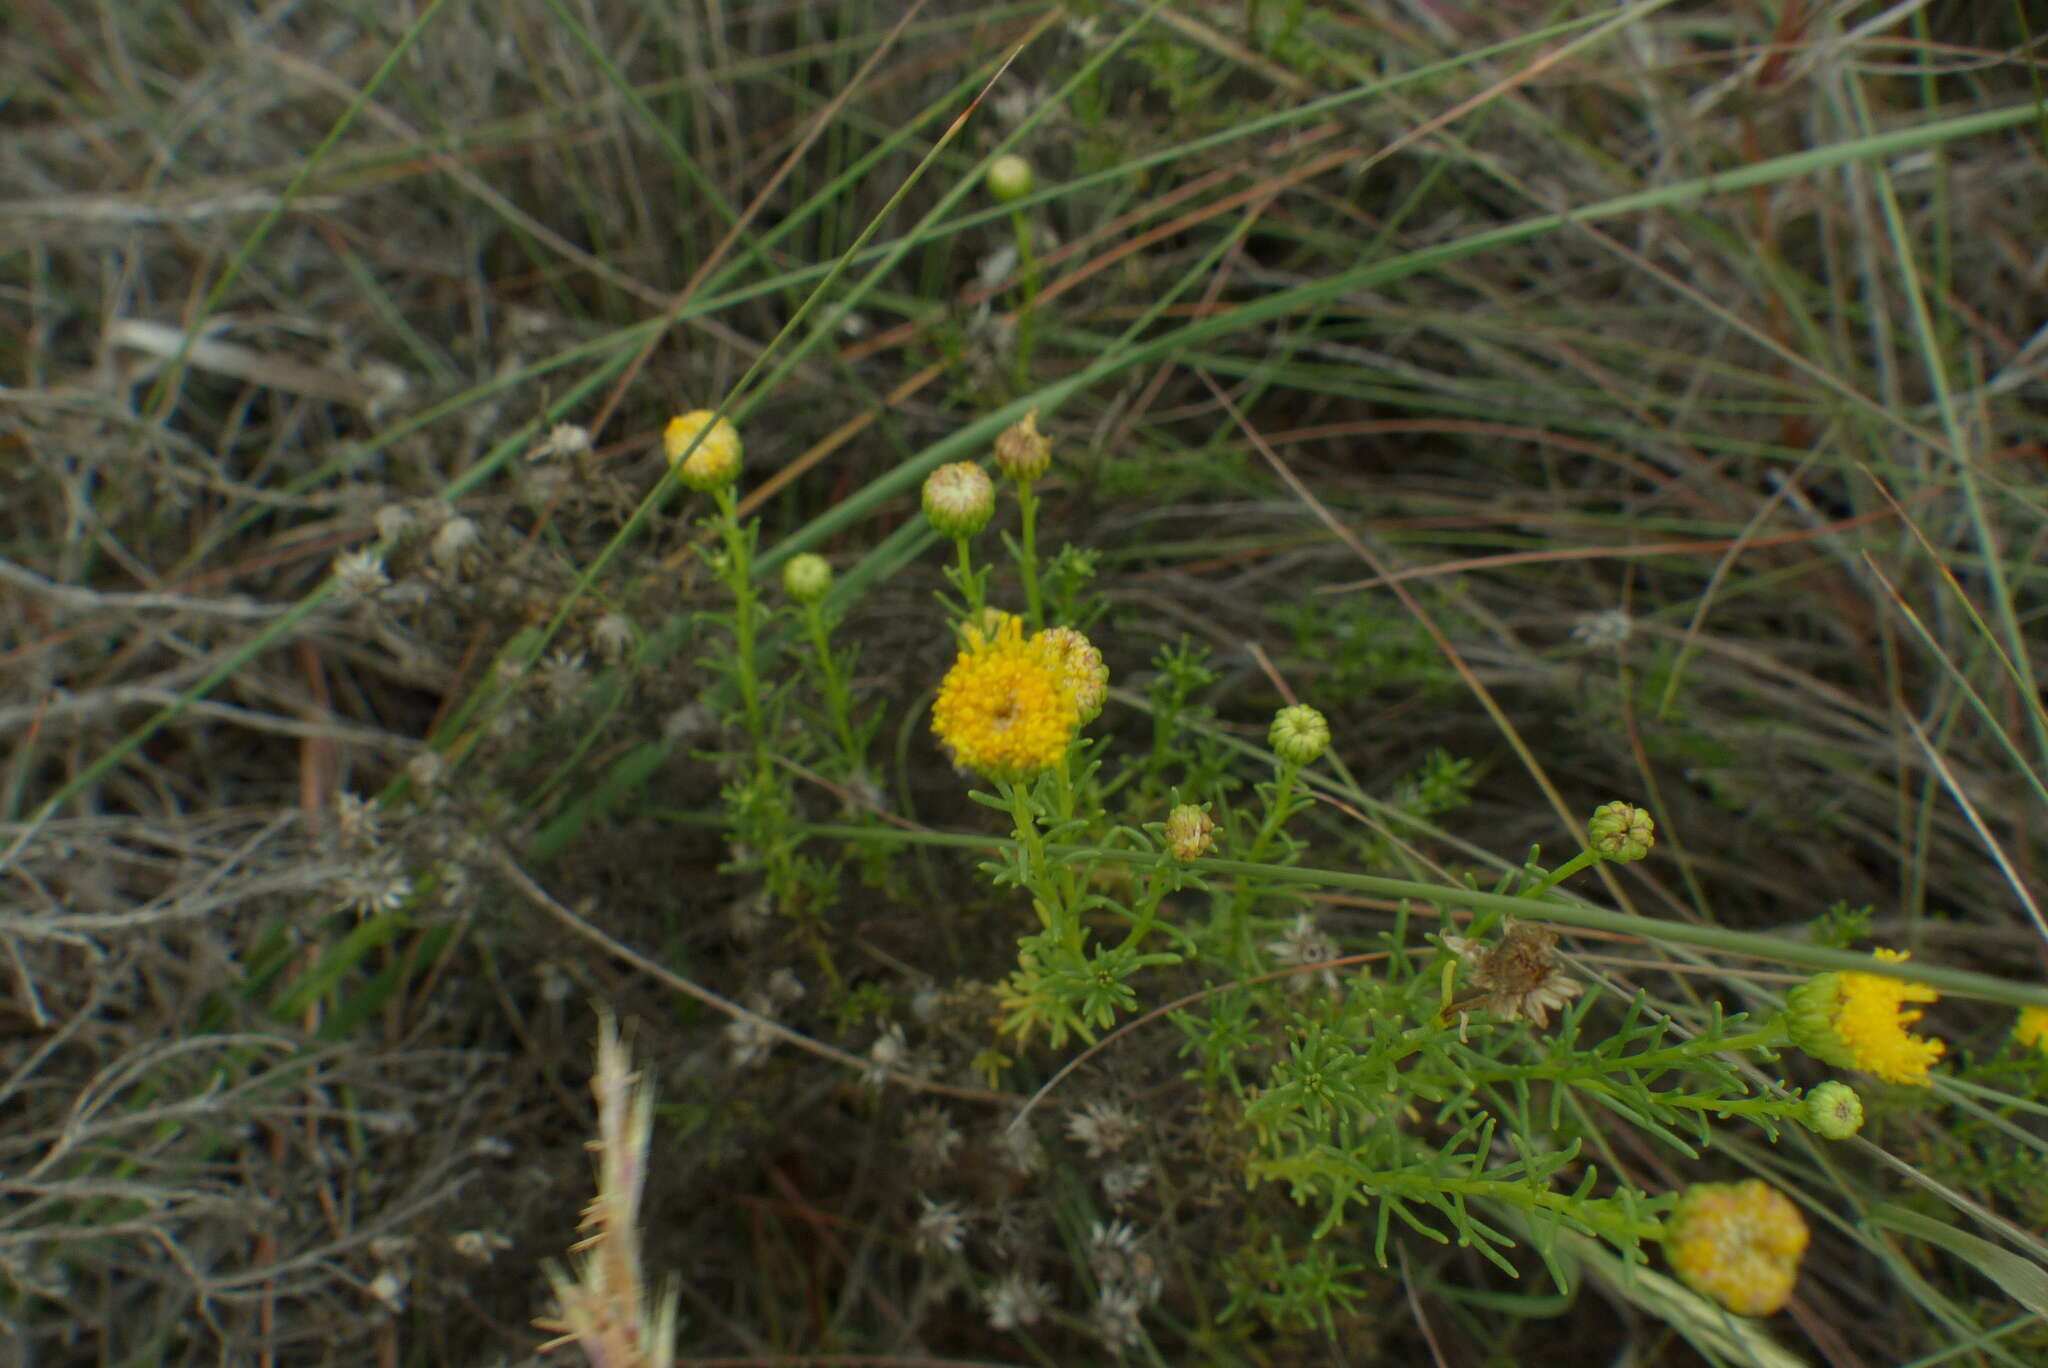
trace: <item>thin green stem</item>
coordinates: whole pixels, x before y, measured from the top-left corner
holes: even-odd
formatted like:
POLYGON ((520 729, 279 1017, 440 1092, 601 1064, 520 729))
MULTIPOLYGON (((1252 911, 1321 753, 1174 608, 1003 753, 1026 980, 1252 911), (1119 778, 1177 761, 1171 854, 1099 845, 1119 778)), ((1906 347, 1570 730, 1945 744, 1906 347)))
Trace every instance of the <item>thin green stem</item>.
POLYGON ((1595 1086, 1605 1074, 1620 1073, 1641 1076, 1672 1070, 1707 1056, 1722 1054, 1741 1054, 1781 1047, 1790 1041, 1783 1019, 1774 1019, 1760 1029, 1731 1036, 1708 1035, 1643 1053, 1615 1055, 1581 1054, 1556 1062, 1497 1070, 1476 1066, 1444 1084, 1477 1085, 1510 1079, 1559 1081, 1576 1086, 1595 1086))
POLYGON ((1033 897, 1043 925, 1047 931, 1058 931, 1064 936, 1062 901, 1047 883, 1044 873, 1049 866, 1043 834, 1038 827, 1038 814, 1025 784, 1009 781, 999 781, 998 788, 1013 819, 1013 836, 1020 848, 1020 881, 1033 897))
POLYGON ((1657 1221, 1631 1220, 1610 1214, 1612 1204, 1599 1200, 1585 1200, 1566 1192, 1533 1189, 1525 1184, 1484 1179, 1464 1179, 1452 1177, 1431 1177, 1428 1186, 1438 1191, 1474 1198, 1496 1200, 1529 1209, 1541 1209, 1582 1223, 1611 1240, 1623 1234, 1636 1240, 1655 1240, 1662 1237, 1664 1225, 1657 1221))
POLYGON ((766 755, 769 739, 764 725, 760 685, 756 672, 756 640, 758 629, 758 595, 750 565, 750 540, 738 516, 733 486, 729 483, 716 488, 717 526, 724 544, 727 560, 721 574, 733 596, 734 678, 740 691, 747 731, 758 758, 766 755))
POLYGON ((1655 1095, 1658 1105, 1698 1111, 1721 1117, 1739 1116, 1794 1121, 1802 1119, 1806 1110, 1804 1101, 1791 1099, 1751 1098, 1730 1098, 1707 1094, 1684 1094, 1672 1092, 1660 1092, 1655 1095))
MULTIPOLYGON (((1245 867, 1261 869, 1270 844, 1279 831, 1290 810, 1289 799, 1302 766, 1281 758, 1261 825, 1246 850, 1245 867)), ((1222 922, 1220 929, 1238 965, 1248 970, 1253 966, 1248 912, 1263 890, 1254 879, 1240 883, 1221 910, 1222 922)))
MULTIPOLYGON (((1502 912, 1527 920, 1636 937, 1650 944, 1682 944, 1814 971, 1852 970, 1930 985, 1945 994, 2008 1005, 2048 1007, 2048 987, 1915 960, 1900 962, 1766 934, 1619 913, 1563 898, 1539 901, 1454 886, 1290 865, 1257 865, 1239 861, 1203 858, 1187 863, 1187 871, 1207 877, 1234 875, 1274 882, 1363 892, 1380 898, 1502 912)), ((1044 853, 1051 857, 1123 864, 1155 863, 1156 853, 1107 847, 1046 843, 1044 853)), ((890 840, 985 850, 1003 844, 1001 838, 980 835, 895 831, 890 840)), ((821 834, 873 836, 863 828, 822 824, 803 828, 821 834)))
POLYGON ((1595 851, 1587 850, 1579 854, 1538 883, 1520 892, 1517 896, 1528 898, 1537 897, 1582 870, 1598 863, 1602 857, 1595 851))
POLYGON ((848 775, 861 773, 866 767, 852 728, 850 691, 832 649, 821 603, 814 599, 804 605, 806 624, 811 644, 816 655, 826 707, 840 745, 848 775))
POLYGON ((1017 560, 1026 595, 1028 625, 1033 632, 1045 626, 1036 542, 1036 520, 1039 500, 1030 482, 1018 483, 1020 515, 1020 534, 1017 544, 1017 560))
MULTIPOLYGON (((1055 815, 1057 823, 1063 826, 1072 820, 1075 814, 1076 793, 1070 769, 1070 755, 1063 755, 1055 772, 1055 815)), ((1072 907, 1077 904, 1082 871, 1088 868, 1085 862, 1064 860, 1058 862, 1058 889, 1064 907, 1072 907)))
POLYGON ((978 625, 985 607, 980 580, 973 567, 971 555, 971 538, 964 536, 956 537, 958 587, 966 606, 968 624, 978 625))

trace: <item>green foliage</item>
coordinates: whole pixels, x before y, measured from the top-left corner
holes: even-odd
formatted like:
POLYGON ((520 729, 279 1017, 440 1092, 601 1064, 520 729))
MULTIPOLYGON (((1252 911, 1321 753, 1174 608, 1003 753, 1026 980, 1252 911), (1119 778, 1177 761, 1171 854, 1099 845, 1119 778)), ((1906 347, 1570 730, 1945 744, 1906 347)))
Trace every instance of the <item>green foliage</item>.
POLYGON ((1252 1313, 1278 1329, 1319 1327, 1326 1336, 1337 1336, 1337 1316, 1354 1316, 1358 1303, 1371 1293, 1361 1280, 1366 1265, 1343 1259, 1331 1245, 1320 1242, 1304 1250, 1288 1249, 1276 1233, 1265 1248, 1245 1251, 1231 1266, 1227 1276, 1232 1295, 1219 1317, 1222 1321, 1252 1313))
POLYGON ((1874 909, 1870 904, 1851 909, 1845 900, 1838 900, 1809 927, 1809 935, 1814 943, 1839 948, 1845 948, 1868 939, 1871 934, 1871 921, 1874 909))
MULTIPOLYGON (((1380 596, 1359 594, 1337 597, 1311 592, 1273 609, 1277 623, 1292 634, 1298 657, 1316 666, 1317 688, 1330 696, 1404 696, 1414 691, 1431 697, 1457 685, 1456 673, 1445 661, 1425 627, 1380 596)), ((1447 604, 1430 595, 1437 622, 1454 636, 1472 625, 1447 604)))
MULTIPOLYGON (((1474 908, 1466 936, 1418 939, 1406 914, 1380 936, 1379 972, 1363 969, 1320 925, 1308 882, 1290 877, 1312 848, 1300 820, 1316 803, 1306 770, 1321 761, 1327 725, 1313 709, 1287 708, 1271 733, 1277 753, 1225 744, 1206 700, 1220 679, 1204 651, 1185 640, 1159 651, 1143 684, 1149 746, 1070 733, 1058 764, 1034 749, 1026 771, 1000 769, 972 778, 966 796, 1009 828, 977 868, 986 886, 1031 914, 1009 969, 991 988, 993 1036, 974 1053, 973 1068, 995 1086, 1043 1050, 1104 1043, 1156 1002, 1169 1002, 1194 1103, 1246 1182, 1284 1194, 1304 1216, 1289 1238, 1268 1228, 1260 1251, 1230 1265, 1228 1316, 1256 1314, 1276 1328, 1331 1327, 1354 1312, 1363 1265, 1336 1256, 1345 1232, 1368 1231, 1372 1262, 1387 1267, 1400 1240, 1470 1249, 1505 1277, 1521 1277, 1513 1250, 1533 1249, 1562 1293, 1577 1285, 1568 1241, 1595 1241, 1623 1266, 1643 1264, 1678 1195, 1635 1187, 1594 1160, 1622 1130, 1693 1165, 1740 1127, 1777 1141, 1786 1125, 1808 1124, 1797 1090, 1757 1086, 1741 1062, 1771 1063, 1789 1038, 1786 1018, 1724 1015, 1717 1003, 1679 1018, 1653 1008, 1644 992, 1611 1006, 1567 969, 1550 935, 1517 920, 1566 917, 1563 883, 1605 858, 1599 845, 1547 869, 1535 849, 1481 894, 1476 878, 1429 888, 1437 909, 1474 908), (1222 863, 1169 844, 1163 813, 1191 799, 1209 810, 1222 863)), ((819 937, 837 863, 805 853, 823 833, 799 817, 784 766, 746 763, 725 792, 729 829, 744 857, 726 868, 751 879, 812 939, 836 989, 832 1009, 842 1038, 864 1023, 883 1029, 888 1068, 901 1068, 902 1034, 879 987, 842 986, 819 937)), ((1334 604, 1306 597, 1277 612, 1325 688, 1429 694, 1453 682, 1418 623, 1359 596, 1334 604)), ((1033 688, 1076 688, 1023 630, 1008 638, 979 627, 946 686, 973 703, 939 727, 1076 726, 1033 688), (982 674, 983 656, 1011 673, 982 674)), ((1097 560, 1067 548, 1041 560, 1035 545, 1036 494, 1022 487, 1021 533, 1002 540, 1036 621, 1102 612, 1086 594, 1097 560)), ((1457 813, 1472 802, 1478 766, 1437 747, 1376 800, 1417 826, 1457 813)), ((780 734, 787 690, 741 677, 779 673, 741 649, 713 656, 747 731, 751 697, 763 739, 780 734)), ((808 650, 831 714, 843 717, 854 704, 827 672, 835 615, 812 614, 808 650)), ((878 716, 836 727, 842 772, 865 773, 878 716)), ((971 596, 999 580, 959 537, 951 579, 971 596)), ((1815 929, 1820 944, 1838 945, 1868 929, 1868 914, 1839 905, 1815 929)), ((739 599, 751 534, 725 530, 733 558, 717 566, 739 599)), ((881 834, 871 826, 833 831, 856 851, 881 834)), ((1377 860, 1397 848, 1378 834, 1358 844, 1377 860)), ((747 639, 745 612, 723 620, 736 643, 747 639)), ((1116 1260, 1131 1257, 1113 1228, 1103 1227, 1116 1260)), ((1439 602, 1437 622, 1471 626, 1439 602)), ((755 627, 777 642, 772 614, 755 627)))

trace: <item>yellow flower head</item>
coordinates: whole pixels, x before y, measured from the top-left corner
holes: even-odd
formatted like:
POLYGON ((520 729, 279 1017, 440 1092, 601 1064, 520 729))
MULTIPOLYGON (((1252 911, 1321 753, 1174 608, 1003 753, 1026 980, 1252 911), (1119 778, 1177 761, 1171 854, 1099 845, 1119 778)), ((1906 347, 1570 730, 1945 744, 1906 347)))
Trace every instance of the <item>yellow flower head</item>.
POLYGON ((992 640, 1002 633, 1006 624, 1015 623, 1021 633, 1024 620, 1018 615, 988 604, 972 623, 961 623, 960 628, 962 636, 969 638, 976 635, 985 640, 992 640))
POLYGON ((663 433, 664 454, 682 481, 692 489, 707 492, 730 483, 737 477, 742 459, 742 444, 736 429, 730 421, 707 410, 697 410, 671 418, 663 433))
MULTIPOLYGON (((1858 970, 1820 974, 1788 994, 1789 1022, 1793 1042, 1808 1054, 1838 1067, 1859 1069, 1892 1083, 1927 1087, 1931 1065, 1946 1052, 1946 1042, 1915 1036, 1907 1028, 1925 1014, 1918 1010, 1906 1010, 1906 1004, 1937 1002, 1938 994, 1931 986, 1858 970)), ((1904 961, 1907 953, 1880 948, 1874 957, 1889 962, 1904 961)))
POLYGON ((958 763, 983 774, 1029 774, 1059 765, 1081 721, 1080 709, 1066 678, 1060 653, 1041 633, 1026 642, 1018 618, 1006 617, 989 636, 973 626, 965 631, 966 645, 942 682, 933 709, 933 730, 958 763))
POLYGON ((2015 1041, 2023 1046, 2029 1046, 2048 1055, 2048 1007, 2030 1006, 2021 1009, 2013 1033, 2015 1041))
POLYGON ((1665 1233, 1666 1254, 1682 1282, 1736 1314, 1759 1317, 1777 1312, 1789 1299, 1811 1234, 1797 1206, 1786 1195, 1758 1179, 1732 1183, 1700 1183, 1688 1188, 1675 1209, 1665 1233))
POLYGON ((1102 710, 1109 673, 1100 651, 1077 629, 1056 626, 1036 635, 1033 641, 1043 641, 1052 651, 1060 665, 1067 689, 1073 695, 1083 725, 1094 720, 1102 710))

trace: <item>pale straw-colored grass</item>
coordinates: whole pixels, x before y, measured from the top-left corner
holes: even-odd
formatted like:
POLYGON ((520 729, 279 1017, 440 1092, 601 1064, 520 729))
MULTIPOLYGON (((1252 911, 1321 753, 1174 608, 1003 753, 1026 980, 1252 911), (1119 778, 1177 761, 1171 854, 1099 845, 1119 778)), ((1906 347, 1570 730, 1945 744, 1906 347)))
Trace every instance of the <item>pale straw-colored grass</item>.
POLYGON ((672 1286, 650 1300, 645 1288, 637 1223, 653 1117, 653 1093, 630 1067, 630 1057, 610 1013, 601 1011, 596 1071, 590 1084, 598 1105, 599 1138, 589 1145, 596 1154, 597 1195, 585 1210, 579 1229, 589 1232, 572 1247, 576 1255, 571 1271, 550 1263, 546 1270, 560 1309, 556 1316, 535 1321, 540 1328, 555 1332, 544 1351, 576 1343, 594 1368, 653 1368, 673 1362, 677 1322, 677 1294, 672 1286))

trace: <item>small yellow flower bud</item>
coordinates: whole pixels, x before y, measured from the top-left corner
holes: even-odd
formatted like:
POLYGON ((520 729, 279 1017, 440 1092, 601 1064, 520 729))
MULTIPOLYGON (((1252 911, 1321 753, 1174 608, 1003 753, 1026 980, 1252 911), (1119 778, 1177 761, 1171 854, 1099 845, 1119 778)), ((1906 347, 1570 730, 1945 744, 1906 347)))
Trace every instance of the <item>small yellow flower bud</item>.
POLYGON ((974 621, 960 624, 960 633, 964 638, 970 634, 984 641, 992 641, 1002 634, 1007 623, 1015 621, 1022 630, 1022 617, 991 605, 986 605, 974 621))
POLYGON ((1279 709, 1269 730, 1269 745, 1282 760, 1291 765, 1302 766, 1311 763, 1324 753, 1331 739, 1331 732, 1326 719, 1319 711, 1306 705, 1293 705, 1279 709))
POLYGON ((663 442, 666 458, 684 484, 700 492, 708 492, 729 484, 737 478, 742 458, 742 444, 736 429, 730 421, 707 410, 697 410, 671 419, 664 432, 663 442))
POLYGON ((1001 203, 1009 203, 1030 193, 1035 183, 1034 172, 1029 162, 1016 154, 1006 154, 992 162, 985 175, 985 182, 992 197, 1001 203))
POLYGON ((1207 854, 1213 846, 1212 835, 1217 825, 1203 807, 1187 804, 1173 808, 1165 825, 1165 837, 1168 849, 1176 860, 1189 861, 1207 854))
POLYGON ((1811 1233, 1797 1206, 1786 1195, 1758 1179, 1732 1183, 1700 1183, 1687 1188, 1665 1229, 1666 1254, 1683 1283, 1738 1315, 1763 1316, 1776 1313, 1790 1298, 1811 1233))
POLYGON ((1843 1083, 1830 1080, 1808 1091, 1804 1099, 1806 1125, 1816 1133, 1829 1140, 1844 1140, 1857 1133, 1864 1123, 1864 1109, 1860 1098, 1854 1089, 1843 1083))
POLYGON ((1615 801, 1597 808, 1588 826, 1594 849, 1605 859, 1621 863, 1644 859, 1655 844, 1653 818, 1643 809, 1630 803, 1615 801))
POLYGON ((1029 484, 1044 476, 1051 465, 1051 443, 1036 427, 1037 410, 1033 409, 1021 420, 1003 431, 994 442, 994 456, 997 466, 1005 476, 1020 484, 1029 484))
POLYGON ((2029 1046, 2048 1055, 2048 1007, 2030 1006, 2020 1010, 2013 1032, 2014 1040, 2022 1046, 2029 1046))
POLYGON ((823 597, 832 584, 833 572, 829 563, 821 556, 811 553, 801 553, 791 558, 784 567, 782 579, 785 592, 798 603, 811 603, 823 597))
POLYGON ((957 538, 971 537, 981 531, 991 518, 994 506, 993 482, 980 466, 971 462, 959 462, 940 466, 929 475, 922 488, 922 508, 932 527, 942 535, 957 538))

